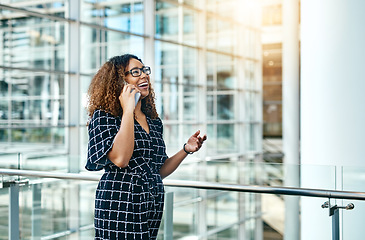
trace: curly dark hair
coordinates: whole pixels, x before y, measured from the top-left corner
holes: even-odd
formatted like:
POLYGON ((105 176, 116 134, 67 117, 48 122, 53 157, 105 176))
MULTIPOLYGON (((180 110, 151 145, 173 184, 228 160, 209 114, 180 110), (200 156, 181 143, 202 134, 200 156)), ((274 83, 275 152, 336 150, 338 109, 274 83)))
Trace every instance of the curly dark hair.
MULTIPOLYGON (((103 64, 93 78, 89 86, 87 94, 88 98, 87 112, 91 118, 96 109, 103 110, 110 113, 115 116, 122 116, 123 111, 119 101, 119 96, 124 86, 125 80, 124 80, 126 69, 128 66, 131 59, 133 58, 143 63, 137 56, 130 54, 126 54, 113 57, 103 64)), ((147 116, 153 119, 158 118, 155 105, 155 96, 154 91, 149 80, 149 95, 142 100, 141 107, 142 112, 147 116)))

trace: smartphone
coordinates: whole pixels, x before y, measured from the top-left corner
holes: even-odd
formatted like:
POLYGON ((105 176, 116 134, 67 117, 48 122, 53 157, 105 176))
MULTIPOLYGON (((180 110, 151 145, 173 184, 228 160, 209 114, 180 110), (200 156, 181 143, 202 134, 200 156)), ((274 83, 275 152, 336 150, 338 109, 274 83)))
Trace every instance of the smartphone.
POLYGON ((141 95, 140 92, 137 92, 135 95, 135 106, 136 106, 139 100, 141 95))
MULTIPOLYGON (((140 92, 137 92, 135 95, 135 106, 136 106, 139 100, 141 95, 140 92)), ((132 92, 135 90, 133 89, 130 91, 132 92)))

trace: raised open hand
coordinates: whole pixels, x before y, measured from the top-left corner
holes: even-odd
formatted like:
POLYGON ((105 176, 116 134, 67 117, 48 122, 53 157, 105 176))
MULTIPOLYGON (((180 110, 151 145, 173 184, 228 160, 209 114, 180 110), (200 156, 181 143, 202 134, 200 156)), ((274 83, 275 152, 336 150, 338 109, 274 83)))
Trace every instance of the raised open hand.
POLYGON ((206 134, 202 137, 198 134, 200 134, 200 130, 199 130, 191 136, 188 140, 186 144, 184 144, 184 151, 188 153, 189 154, 191 154, 199 150, 202 146, 202 145, 207 138, 206 134))

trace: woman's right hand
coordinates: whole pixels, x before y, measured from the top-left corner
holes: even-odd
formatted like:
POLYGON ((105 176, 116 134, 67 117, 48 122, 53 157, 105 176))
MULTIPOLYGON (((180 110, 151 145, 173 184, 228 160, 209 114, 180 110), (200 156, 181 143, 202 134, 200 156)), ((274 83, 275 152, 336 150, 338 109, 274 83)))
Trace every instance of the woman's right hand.
POLYGON ((134 85, 130 84, 126 84, 123 88, 119 97, 119 100, 124 113, 128 111, 133 112, 135 107, 135 94, 140 91, 134 85))

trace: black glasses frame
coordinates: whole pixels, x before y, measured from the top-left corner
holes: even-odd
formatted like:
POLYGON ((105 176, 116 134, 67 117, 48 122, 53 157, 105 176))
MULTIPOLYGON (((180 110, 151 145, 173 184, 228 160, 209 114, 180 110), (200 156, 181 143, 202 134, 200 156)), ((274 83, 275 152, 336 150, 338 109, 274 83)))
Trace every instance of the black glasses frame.
POLYGON ((151 74, 151 68, 148 66, 144 66, 141 68, 134 68, 126 72, 125 73, 126 76, 129 72, 133 77, 137 77, 141 76, 142 72, 146 74, 147 75, 151 74))

